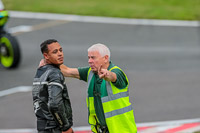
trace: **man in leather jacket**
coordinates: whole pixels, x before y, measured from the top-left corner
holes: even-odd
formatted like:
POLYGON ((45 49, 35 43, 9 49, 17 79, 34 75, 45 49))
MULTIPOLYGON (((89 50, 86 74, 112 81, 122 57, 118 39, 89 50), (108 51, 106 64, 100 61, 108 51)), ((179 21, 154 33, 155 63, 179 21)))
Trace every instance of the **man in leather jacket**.
POLYGON ((52 39, 50 39, 45 41, 39 46, 41 47, 41 51, 45 59, 46 63, 46 65, 38 68, 34 79, 32 92, 34 108, 35 114, 37 118, 37 127, 38 133, 73 133, 72 127, 73 123, 72 116, 72 110, 70 100, 68 94, 67 88, 65 84, 65 79, 63 75, 60 70, 59 66, 62 64, 64 59, 63 54, 62 48, 58 42, 59 41, 52 39))

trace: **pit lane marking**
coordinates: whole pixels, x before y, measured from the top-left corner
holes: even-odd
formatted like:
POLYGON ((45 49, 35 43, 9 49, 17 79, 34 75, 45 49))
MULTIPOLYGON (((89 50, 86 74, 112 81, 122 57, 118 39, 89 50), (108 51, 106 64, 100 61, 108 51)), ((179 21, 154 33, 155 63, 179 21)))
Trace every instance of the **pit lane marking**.
POLYGON ((42 23, 35 25, 29 26, 31 25, 22 25, 14 27, 9 28, 8 31, 10 33, 14 35, 18 35, 28 32, 30 32, 43 29, 59 25, 64 24, 69 22, 70 21, 58 20, 51 20, 53 21, 48 21, 44 23, 42 23))
POLYGON ((28 92, 32 90, 32 86, 19 86, 17 87, 16 87, 5 90, 0 91, 0 97, 6 96, 9 95, 20 92, 28 92))
POLYGON ((191 27, 199 27, 200 25, 199 21, 190 21, 172 20, 165 20, 147 19, 133 19, 123 18, 105 17, 89 16, 71 15, 65 14, 47 13, 26 12, 19 11, 9 11, 10 16, 14 18, 21 18, 34 19, 38 19, 57 20, 61 20, 79 22, 86 22, 99 23, 103 23, 120 24, 139 25, 159 26, 174 26, 191 27))

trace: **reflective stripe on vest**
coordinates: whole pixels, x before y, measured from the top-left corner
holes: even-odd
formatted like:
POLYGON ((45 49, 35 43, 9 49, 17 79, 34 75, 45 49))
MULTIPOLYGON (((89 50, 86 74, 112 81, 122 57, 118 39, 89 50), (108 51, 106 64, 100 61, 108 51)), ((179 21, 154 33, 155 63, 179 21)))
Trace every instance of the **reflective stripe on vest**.
POLYGON ((106 84, 107 90, 107 94, 108 92, 109 97, 103 97, 102 99, 102 103, 107 102, 113 100, 115 100, 120 98, 129 96, 128 91, 115 94, 113 94, 111 86, 109 82, 106 82, 107 86, 106 84))
POLYGON ((109 118, 114 116, 128 112, 132 110, 132 106, 130 105, 127 107, 126 107, 116 110, 109 112, 105 113, 105 118, 109 118))

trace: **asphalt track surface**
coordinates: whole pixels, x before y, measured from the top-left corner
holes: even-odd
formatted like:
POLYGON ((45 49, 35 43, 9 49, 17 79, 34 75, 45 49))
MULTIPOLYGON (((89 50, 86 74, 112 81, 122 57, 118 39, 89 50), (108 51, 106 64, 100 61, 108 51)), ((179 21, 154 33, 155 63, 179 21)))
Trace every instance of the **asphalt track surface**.
MULTIPOLYGON (((0 91, 20 86, 31 86, 39 62, 42 57, 39 46, 42 41, 51 38, 57 39, 63 47, 65 58, 65 64, 71 67, 87 66, 87 48, 95 43, 104 43, 111 49, 111 59, 113 63, 121 67, 128 76, 130 84, 129 90, 130 96, 130 100, 133 105, 135 115, 136 123, 188 119, 199 118, 200 114, 200 96, 199 98, 200 90, 200 27, 194 27, 158 26, 146 26, 136 25, 114 24, 76 22, 52 20, 32 19, 11 18, 6 28, 10 28, 22 25, 32 26, 32 30, 28 32, 19 32, 14 34, 18 39, 20 43, 22 55, 22 59, 19 68, 10 70, 0 69, 0 91)), ((32 98, 30 90, 29 92, 21 92, 0 97, 0 129, 32 128, 36 128, 34 112, 32 105, 32 98)), ((66 78, 69 93, 72 104, 75 127, 82 126, 88 126, 87 119, 87 110, 85 101, 87 84, 76 79, 66 78)))

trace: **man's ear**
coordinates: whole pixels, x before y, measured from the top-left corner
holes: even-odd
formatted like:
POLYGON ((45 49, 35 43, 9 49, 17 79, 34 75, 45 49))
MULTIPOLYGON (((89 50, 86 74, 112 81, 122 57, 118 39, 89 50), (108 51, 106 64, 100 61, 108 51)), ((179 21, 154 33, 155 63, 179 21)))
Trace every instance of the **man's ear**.
POLYGON ((43 53, 44 58, 47 59, 49 58, 47 53, 43 53))
POLYGON ((105 62, 109 62, 109 56, 107 55, 105 55, 105 62))

